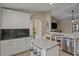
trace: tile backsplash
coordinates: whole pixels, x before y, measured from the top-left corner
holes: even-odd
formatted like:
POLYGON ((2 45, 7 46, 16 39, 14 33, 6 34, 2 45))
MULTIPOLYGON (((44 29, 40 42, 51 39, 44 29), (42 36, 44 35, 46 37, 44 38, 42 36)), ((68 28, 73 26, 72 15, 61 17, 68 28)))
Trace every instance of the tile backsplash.
POLYGON ((29 37, 30 36, 29 29, 1 29, 1 40, 11 39, 24 37, 29 37))

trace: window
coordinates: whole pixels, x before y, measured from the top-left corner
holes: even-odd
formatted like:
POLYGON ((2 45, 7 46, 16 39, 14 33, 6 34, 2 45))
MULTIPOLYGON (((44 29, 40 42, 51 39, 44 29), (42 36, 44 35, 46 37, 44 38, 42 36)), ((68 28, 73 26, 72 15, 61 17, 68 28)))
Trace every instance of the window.
POLYGON ((72 27, 72 32, 79 32, 79 24, 73 24, 72 27))

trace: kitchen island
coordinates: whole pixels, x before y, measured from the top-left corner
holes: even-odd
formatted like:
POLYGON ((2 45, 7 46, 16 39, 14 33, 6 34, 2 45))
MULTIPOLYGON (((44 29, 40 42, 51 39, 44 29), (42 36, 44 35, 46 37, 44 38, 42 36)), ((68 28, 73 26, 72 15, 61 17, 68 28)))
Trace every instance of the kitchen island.
POLYGON ((40 56, 57 56, 58 54, 58 44, 56 42, 49 40, 41 39, 37 38, 39 39, 34 39, 32 42, 32 55, 35 56, 33 55, 37 56, 35 55, 40 56), (36 53, 35 54, 35 52, 36 52, 36 53))

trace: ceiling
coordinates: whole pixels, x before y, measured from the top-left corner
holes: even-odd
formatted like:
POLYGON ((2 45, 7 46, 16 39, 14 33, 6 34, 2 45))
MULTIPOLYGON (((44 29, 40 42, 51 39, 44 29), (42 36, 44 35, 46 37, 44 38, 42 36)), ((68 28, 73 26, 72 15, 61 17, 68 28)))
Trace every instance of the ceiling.
POLYGON ((60 20, 72 20, 72 10, 74 10, 74 19, 79 19, 79 4, 77 3, 56 3, 58 4, 53 4, 51 14, 55 17, 60 20))
POLYGON ((0 3, 0 7, 2 7, 14 9, 26 12, 30 12, 43 11, 51 11, 51 15, 57 19, 60 20, 71 20, 72 18, 72 10, 74 10, 74 17, 75 19, 79 19, 79 3, 53 3, 51 6, 50 3, 0 3))

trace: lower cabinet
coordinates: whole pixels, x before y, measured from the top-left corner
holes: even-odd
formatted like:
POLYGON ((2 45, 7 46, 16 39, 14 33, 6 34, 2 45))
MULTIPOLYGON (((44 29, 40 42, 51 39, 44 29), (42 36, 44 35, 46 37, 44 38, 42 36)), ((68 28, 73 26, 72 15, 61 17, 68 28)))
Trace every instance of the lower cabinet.
POLYGON ((12 42, 9 40, 5 41, 1 41, 1 54, 2 56, 11 55, 13 50, 12 47, 12 42))
POLYGON ((0 41, 1 45, 1 56, 5 56, 14 55, 17 53, 19 53, 25 51, 29 49, 30 43, 31 38, 27 37, 29 38, 25 37, 27 38, 22 38, 16 39, 6 40, 0 41))

